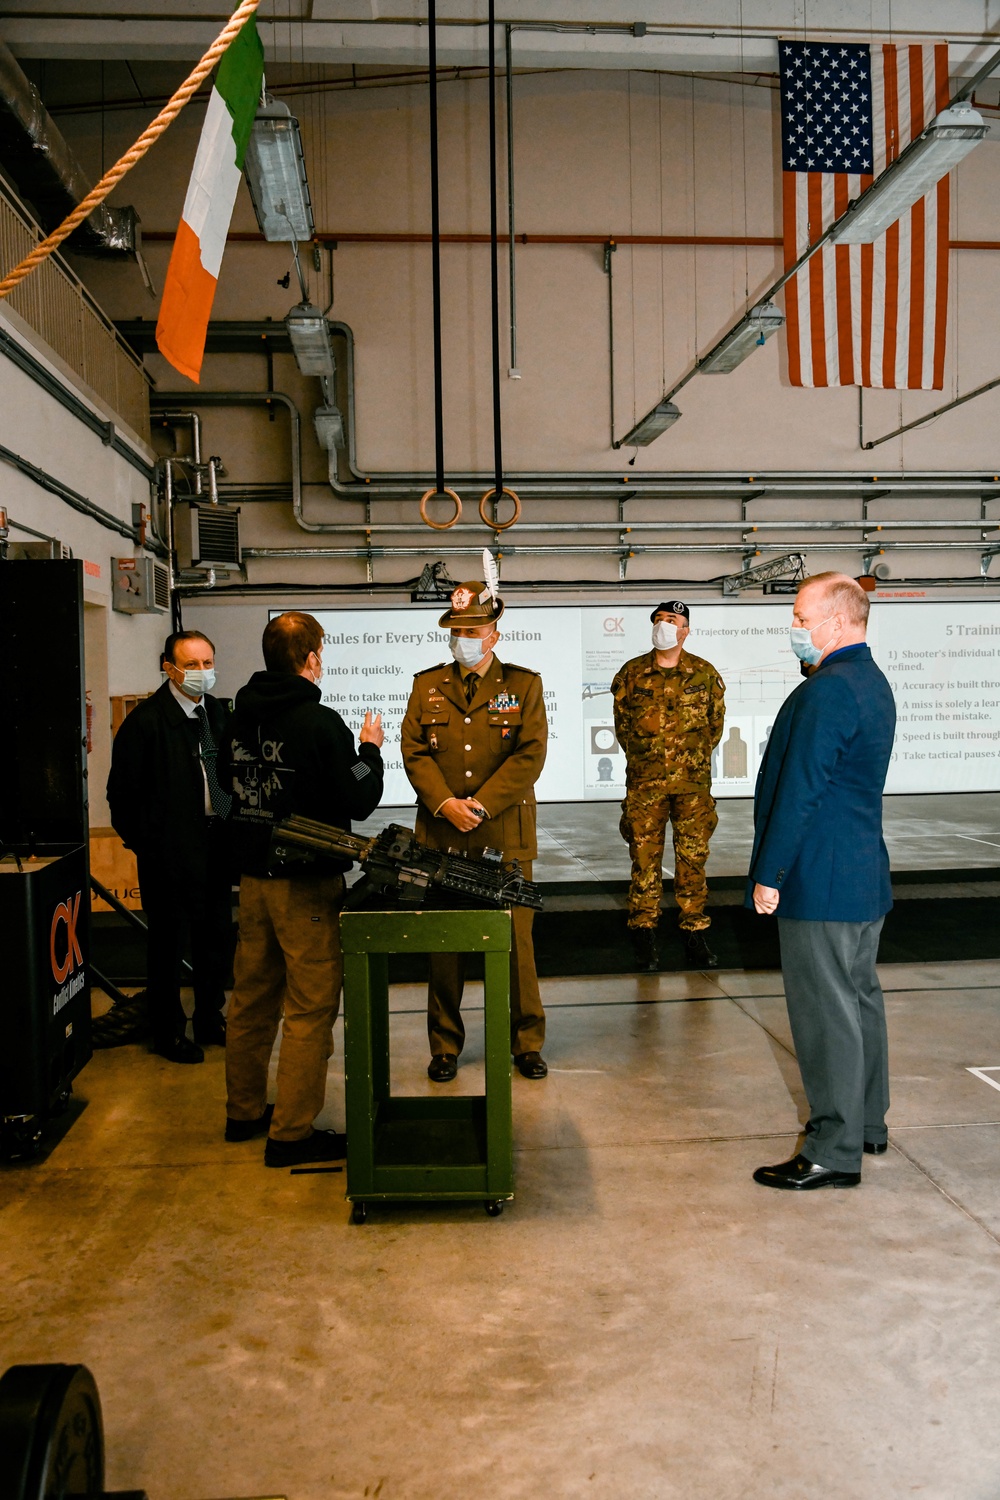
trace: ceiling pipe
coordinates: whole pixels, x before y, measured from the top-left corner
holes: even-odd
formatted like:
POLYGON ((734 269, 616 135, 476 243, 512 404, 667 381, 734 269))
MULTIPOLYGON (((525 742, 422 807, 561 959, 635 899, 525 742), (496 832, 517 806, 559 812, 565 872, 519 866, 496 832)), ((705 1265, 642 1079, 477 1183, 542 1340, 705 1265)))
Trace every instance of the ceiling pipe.
MULTIPOLYGON (((609 556, 626 557, 672 553, 705 553, 709 554, 760 553, 752 544, 730 543, 600 544, 577 545, 569 544, 534 545, 502 544, 501 555, 505 558, 515 556, 560 555, 609 556)), ((428 548, 374 546, 349 548, 309 547, 242 548, 242 557, 292 559, 315 558, 358 558, 413 557, 416 553, 425 554, 428 548)), ((844 541, 809 544, 808 551, 838 552, 853 551, 875 555, 884 551, 943 550, 965 549, 993 555, 1000 553, 1000 543, 992 544, 975 541, 893 541, 887 539, 878 543, 844 541)), ((481 556, 482 547, 478 545, 443 547, 442 557, 463 555, 481 556)))
MULTIPOLYGON (((659 472, 597 475, 593 472, 526 470, 507 477, 522 497, 544 500, 595 498, 737 498, 745 500, 777 495, 874 498, 878 495, 932 495, 946 497, 969 493, 988 499, 1000 496, 1000 476, 964 471, 882 476, 825 471, 777 471, 767 474, 659 472)), ((347 323, 330 321, 330 332, 345 343, 345 357, 337 362, 346 386, 344 403, 347 480, 339 476, 336 451, 330 454, 329 484, 338 499, 354 501, 418 499, 434 478, 425 471, 382 471, 374 478, 357 465, 355 346, 353 331, 347 323)), ((287 407, 292 423, 293 511, 300 529, 322 533, 338 523, 307 521, 302 512, 301 455, 301 416, 292 397, 277 391, 216 392, 164 391, 150 393, 154 416, 166 408, 212 405, 253 406, 276 402, 287 407)), ((283 326, 265 322, 211 323, 206 347, 213 352, 291 352, 283 326)), ((117 324, 124 337, 141 353, 153 351, 154 325, 148 319, 117 324)), ((454 484, 484 487, 492 476, 476 470, 452 473, 454 484)))
MULTIPOLYGON (((395 596, 411 599, 417 579, 383 582, 311 584, 278 580, 250 583, 233 583, 210 589, 207 585, 181 584, 174 592, 179 597, 211 596, 221 605, 224 596, 276 597, 287 594, 299 596, 366 599, 395 596)), ((655 579, 583 580, 504 580, 503 593, 509 599, 519 595, 546 594, 596 594, 608 599, 634 594, 648 595, 664 586, 681 586, 696 597, 722 583, 723 577, 670 579, 659 576, 655 579)), ((1000 579, 969 575, 882 580, 879 586, 889 589, 901 587, 927 589, 994 590, 1000 579)), ((735 596, 724 596, 724 602, 742 602, 735 596)))
MULTIPOLYGON (((89 192, 92 186, 45 106, 37 89, 27 78, 7 45, 0 39, 0 163, 21 196, 30 200, 45 231, 53 231, 89 192)), ((138 217, 133 207, 113 208, 104 203, 94 210, 68 240, 66 248, 84 253, 136 258, 139 254, 138 217)))
MULTIPOLYGON (((887 530, 974 530, 978 532, 995 532, 1000 530, 1000 520, 965 518, 950 520, 895 519, 887 520, 856 519, 820 520, 778 519, 758 521, 734 518, 730 519, 699 520, 642 521, 625 524, 619 521, 595 521, 579 522, 549 521, 518 522, 517 533, 614 532, 623 537, 636 533, 740 530, 750 542, 758 532, 790 530, 808 532, 865 531, 874 535, 887 530)), ((418 534, 426 538, 426 528, 423 522, 357 522, 330 523, 327 533, 336 535, 373 534, 418 534)), ((491 528, 478 523, 459 523, 449 529, 449 536, 466 533, 480 535, 491 528)), ((239 499, 239 486, 234 486, 226 495, 235 502, 239 499)))

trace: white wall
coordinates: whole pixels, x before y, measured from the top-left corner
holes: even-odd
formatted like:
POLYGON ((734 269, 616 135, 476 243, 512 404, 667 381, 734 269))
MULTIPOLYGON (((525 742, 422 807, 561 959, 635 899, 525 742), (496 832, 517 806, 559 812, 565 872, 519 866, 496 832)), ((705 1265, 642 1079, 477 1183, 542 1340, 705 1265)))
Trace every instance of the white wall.
MULTIPOLYGON (((62 541, 84 564, 86 682, 94 709, 94 743, 89 765, 91 825, 102 826, 109 822, 104 790, 110 761, 110 696, 153 691, 159 684, 158 651, 169 628, 168 616, 126 616, 111 609, 112 557, 133 555, 132 542, 74 509, 6 462, 0 462, 0 502, 11 517, 10 541, 33 541, 16 522, 62 541)), ((143 475, 7 358, 0 354, 0 443, 129 525, 133 501, 149 504, 149 486, 143 475)), ((70 383, 38 341, 0 303, 0 319, 6 332, 28 348, 35 359, 70 383)), ((109 414, 90 403, 103 420, 109 414)), ((81 388, 76 388, 77 399, 85 399, 81 388)))

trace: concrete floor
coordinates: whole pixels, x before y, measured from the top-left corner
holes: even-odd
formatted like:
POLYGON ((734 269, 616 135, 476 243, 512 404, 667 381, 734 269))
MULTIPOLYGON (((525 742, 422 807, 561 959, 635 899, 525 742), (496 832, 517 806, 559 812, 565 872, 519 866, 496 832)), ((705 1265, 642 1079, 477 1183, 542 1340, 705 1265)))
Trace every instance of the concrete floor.
MULTIPOLYGON (((884 798, 884 829, 893 871, 988 867, 1000 864, 1000 792, 929 796, 903 795, 884 798)), ((569 881, 628 880, 630 871, 628 851, 619 833, 620 803, 543 803, 538 810, 538 857, 532 874, 541 882, 569 881)), ((719 825, 711 841, 708 876, 746 875, 753 839, 752 802, 748 799, 722 799, 718 803, 719 825)), ((373 833, 391 821, 413 827, 414 807, 383 808, 355 831, 373 833)), ((668 840, 664 867, 672 874, 672 851, 668 840)))
MULTIPOLYGON (((750 1181, 755 1166, 790 1155, 803 1107, 777 973, 674 974, 547 982, 550 1078, 535 1084, 514 1076, 517 1198, 496 1221, 476 1207, 374 1210, 364 1227, 349 1225, 343 1175, 295 1176, 262 1168, 260 1143, 225 1145, 223 1055, 212 1049, 204 1067, 177 1068, 134 1048, 98 1054, 77 1082, 81 1115, 45 1159, 0 1176, 4 1361, 83 1360, 94 1370, 104 1400, 110 1488, 147 1487, 153 1500, 264 1494, 299 1500, 538 1500, 543 1497, 655 1500, 876 1500, 917 1494, 930 1500, 994 1500, 1000 1489, 997 1350, 1000 1345, 1000 1092, 968 1068, 1000 1068, 1000 964, 886 967, 894 1101, 888 1155, 867 1159, 861 1189, 802 1196, 765 1191, 750 1181)), ((398 1092, 428 1093, 421 991, 394 990, 393 1040, 398 1092)), ((469 994, 470 1044, 454 1089, 481 1089, 482 1023, 469 994)), ((343 1123, 341 1041, 338 1034, 325 1124, 343 1123)))

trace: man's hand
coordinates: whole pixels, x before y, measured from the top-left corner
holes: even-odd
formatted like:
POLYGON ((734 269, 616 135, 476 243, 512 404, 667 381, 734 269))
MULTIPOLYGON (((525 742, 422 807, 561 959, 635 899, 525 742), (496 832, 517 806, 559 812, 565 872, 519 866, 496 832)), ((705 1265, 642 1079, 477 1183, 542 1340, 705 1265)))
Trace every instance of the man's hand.
POLYGON ((380 712, 373 715, 372 710, 367 710, 364 721, 359 737, 360 743, 371 743, 380 748, 384 741, 384 731, 382 725, 382 717, 380 712))
POLYGON ((444 817, 460 832, 467 833, 479 827, 483 818, 474 810, 481 806, 472 799, 459 799, 453 797, 444 802, 438 811, 438 815, 444 817))
POLYGON ((774 913, 778 907, 780 894, 777 889, 758 884, 754 886, 753 899, 756 912, 761 915, 769 915, 774 913))

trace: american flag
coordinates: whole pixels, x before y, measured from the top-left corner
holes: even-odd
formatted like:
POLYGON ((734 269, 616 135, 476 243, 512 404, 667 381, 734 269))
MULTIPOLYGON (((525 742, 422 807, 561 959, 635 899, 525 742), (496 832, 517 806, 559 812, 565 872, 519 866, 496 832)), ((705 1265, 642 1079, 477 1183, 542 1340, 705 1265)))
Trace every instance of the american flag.
MULTIPOLYGON (((943 385, 948 284, 949 184, 947 176, 871 245, 827 245, 784 287, 790 383, 810 387, 849 385, 902 389, 940 389, 943 385)), ((784 259, 789 267, 949 102, 947 45, 911 46, 782 42, 779 47, 781 85, 784 259)))

